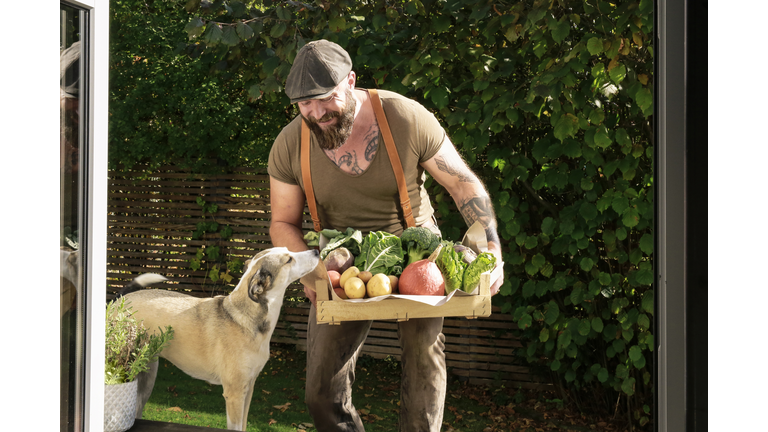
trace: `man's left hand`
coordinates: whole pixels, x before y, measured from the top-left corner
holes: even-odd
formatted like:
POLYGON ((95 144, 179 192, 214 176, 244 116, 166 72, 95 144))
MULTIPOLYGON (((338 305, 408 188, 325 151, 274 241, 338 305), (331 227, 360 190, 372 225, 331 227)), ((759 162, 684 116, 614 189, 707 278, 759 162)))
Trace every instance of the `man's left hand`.
POLYGON ((494 254, 496 258, 497 265, 499 268, 499 276, 492 284, 490 288, 490 292, 492 296, 497 294, 499 292, 500 288, 504 281, 504 276, 502 255, 500 245, 494 242, 488 242, 488 251, 494 254))

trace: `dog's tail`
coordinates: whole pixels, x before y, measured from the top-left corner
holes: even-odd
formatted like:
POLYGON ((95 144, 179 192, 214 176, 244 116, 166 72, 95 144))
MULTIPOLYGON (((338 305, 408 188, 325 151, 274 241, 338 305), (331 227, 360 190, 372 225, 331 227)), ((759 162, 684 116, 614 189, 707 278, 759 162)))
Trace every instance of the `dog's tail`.
POLYGON ((164 276, 158 274, 150 273, 139 275, 121 289, 117 297, 123 296, 146 287, 153 284, 167 280, 164 276))

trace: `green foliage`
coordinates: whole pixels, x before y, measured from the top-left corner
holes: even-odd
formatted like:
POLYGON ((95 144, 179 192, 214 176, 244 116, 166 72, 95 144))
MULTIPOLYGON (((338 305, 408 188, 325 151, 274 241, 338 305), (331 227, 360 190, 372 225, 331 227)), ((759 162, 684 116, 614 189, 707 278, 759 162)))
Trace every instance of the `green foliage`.
POLYGON ((173 339, 173 329, 169 326, 155 334, 150 335, 147 329, 133 317, 132 308, 125 302, 125 297, 107 303, 106 314, 105 359, 105 384, 119 384, 133 381, 139 373, 148 370, 148 365, 157 359, 160 352, 173 339))
POLYGON ((230 284, 234 278, 231 274, 242 272, 244 263, 238 258, 233 258, 228 254, 221 252, 222 242, 231 238, 233 232, 231 227, 227 225, 220 225, 215 219, 215 214, 218 210, 218 205, 214 203, 208 203, 201 197, 197 197, 196 204, 201 207, 203 221, 196 224, 196 229, 191 235, 192 239, 198 240, 203 239, 208 241, 196 250, 195 257, 189 260, 190 268, 195 271, 205 268, 206 272, 205 280, 210 280, 215 286, 230 284), (210 215, 211 221, 207 220, 210 215))
MULTIPOLYGON (((637 425, 650 429, 647 405, 652 403, 651 354, 653 347, 653 198, 651 117, 653 112, 653 5, 648 0, 613 2, 423 0, 303 2, 189 1, 186 13, 169 5, 163 12, 180 22, 172 28, 186 30, 177 49, 189 57, 170 56, 147 62, 127 48, 135 45, 158 48, 152 43, 129 41, 114 51, 113 72, 124 89, 112 99, 127 106, 114 108, 111 138, 120 153, 116 160, 131 161, 150 155, 152 145, 183 155, 183 159, 219 157, 231 164, 242 149, 269 148, 273 136, 293 116, 282 87, 297 51, 306 41, 322 38, 336 41, 351 53, 360 86, 393 90, 420 101, 437 116, 472 169, 483 179, 495 205, 503 247, 506 279, 494 301, 515 318, 526 346, 519 352, 531 364, 551 373, 573 401, 598 409, 617 406, 637 425), (216 129, 241 124, 254 138, 254 147, 217 141, 233 134, 216 129), (185 94, 187 111, 183 104, 164 100, 169 94, 185 94), (254 109, 257 102, 261 128, 245 110, 254 109), (134 132, 138 112, 160 114, 140 117, 141 134, 134 132), (182 135, 185 147, 177 147, 168 137, 182 135), (143 83, 166 83, 162 90, 143 83), (233 97, 207 101, 212 95, 233 97)), ((466 226, 444 190, 430 182, 445 238, 460 238, 466 226)), ((158 24, 130 22, 153 30, 158 24)), ((126 24, 112 26, 115 32, 124 33, 126 24)), ((141 39, 166 40, 152 35, 141 39)))
MULTIPOLYGON (((150 0, 139 3, 125 0, 115 0, 110 3, 110 81, 109 164, 111 169, 129 169, 139 163, 146 164, 150 170, 168 163, 192 168, 196 172, 218 172, 234 166, 264 166, 272 142, 281 128, 292 117, 287 103, 250 100, 241 76, 220 71, 214 75, 211 70, 218 70, 217 61, 195 44, 186 44, 188 30, 195 33, 183 0, 150 0)), ((228 33, 221 37, 230 42, 234 39, 228 33)))

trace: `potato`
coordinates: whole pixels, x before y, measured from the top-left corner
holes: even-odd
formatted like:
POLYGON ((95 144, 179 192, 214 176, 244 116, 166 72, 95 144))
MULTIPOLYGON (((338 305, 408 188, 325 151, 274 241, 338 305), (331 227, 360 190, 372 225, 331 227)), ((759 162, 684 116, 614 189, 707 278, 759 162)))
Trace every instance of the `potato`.
POLYGON ((388 295, 392 293, 392 288, 390 280, 387 276, 381 273, 378 273, 371 278, 367 285, 367 292, 369 297, 375 297, 379 296, 388 295))
POLYGON ((341 274, 339 283, 342 288, 345 286, 347 280, 352 277, 356 277, 360 272, 360 271, 357 267, 353 266, 351 266, 345 271, 341 274))
POLYGON ((344 286, 344 290, 348 298, 353 299, 360 299, 365 297, 366 291, 366 287, 363 281, 356 277, 351 277, 346 280, 344 286))
POLYGON ((362 271, 356 276, 359 278, 366 284, 368 284, 369 280, 371 279, 373 275, 371 272, 367 271, 362 271))
POLYGON ((339 288, 341 287, 340 282, 340 276, 339 272, 332 270, 331 270, 327 272, 332 286, 334 288, 339 288))
POLYGON ((345 292, 343 288, 334 288, 334 291, 337 296, 343 299, 348 299, 348 297, 345 292))
POLYGON ((344 247, 340 247, 328 253, 323 262, 327 270, 332 270, 337 271, 341 274, 354 264, 354 257, 350 251, 344 247))
POLYGON ((392 288, 392 293, 398 293, 398 284, 399 280, 397 276, 391 275, 386 276, 390 279, 390 284, 392 288))

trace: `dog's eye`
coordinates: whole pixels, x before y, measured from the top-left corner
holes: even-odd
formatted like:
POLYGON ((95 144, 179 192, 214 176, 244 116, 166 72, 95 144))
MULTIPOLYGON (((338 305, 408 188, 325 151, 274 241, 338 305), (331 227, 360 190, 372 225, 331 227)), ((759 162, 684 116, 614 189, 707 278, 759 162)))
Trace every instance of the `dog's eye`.
POLYGON ((289 256, 286 262, 287 263, 291 263, 293 261, 293 257, 289 256))

